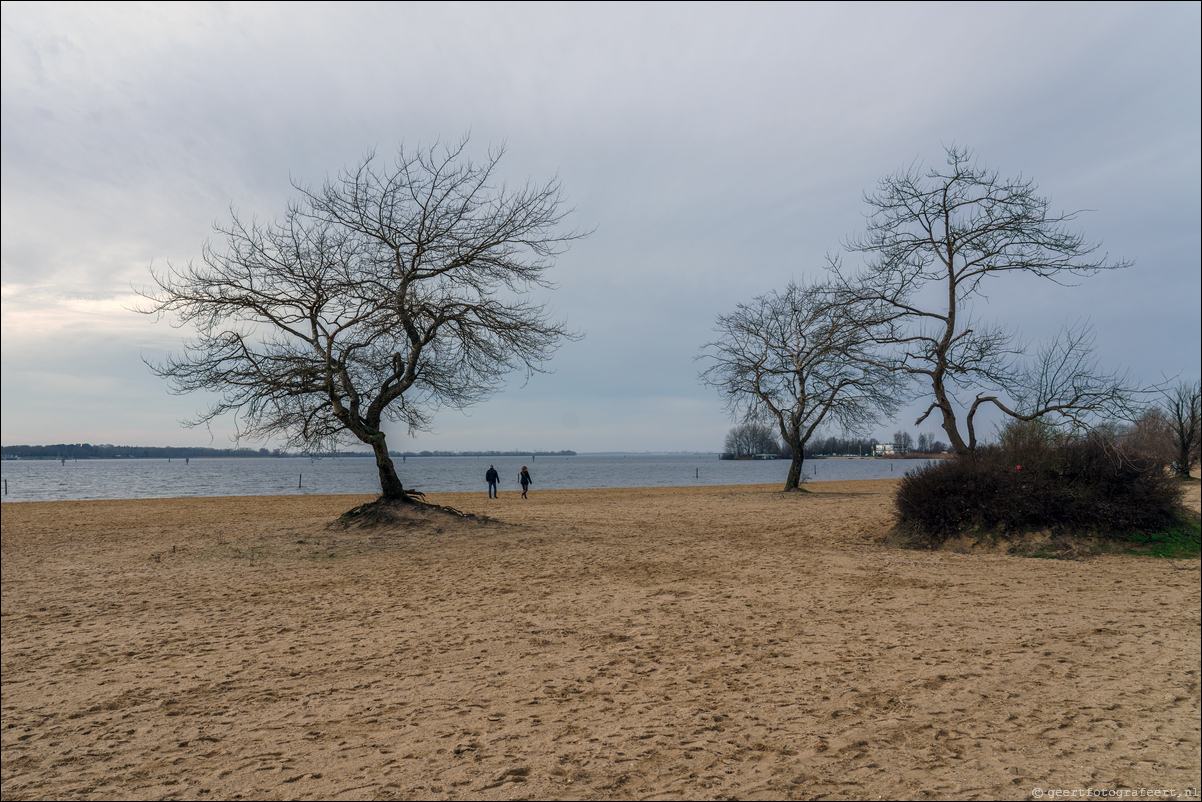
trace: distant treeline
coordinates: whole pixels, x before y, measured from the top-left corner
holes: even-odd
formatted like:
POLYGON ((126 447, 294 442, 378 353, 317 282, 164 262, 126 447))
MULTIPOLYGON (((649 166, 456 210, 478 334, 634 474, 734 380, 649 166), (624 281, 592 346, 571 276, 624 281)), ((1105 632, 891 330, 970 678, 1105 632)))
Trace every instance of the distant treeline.
MULTIPOLYGON (((810 440, 805 449, 805 457, 858 455, 871 456, 874 452, 874 448, 880 441, 875 438, 856 438, 831 436, 825 438, 815 437, 810 440)), ((783 450, 788 452, 782 455, 791 459, 792 452, 786 443, 783 450)))
POLYGON ((5 446, 0 449, 4 458, 38 459, 160 458, 221 457, 246 457, 291 456, 278 450, 244 448, 224 449, 197 447, 160 447, 128 446, 107 444, 97 445, 82 443, 83 444, 27 445, 5 446))
MULTIPOLYGON (((875 447, 882 442, 874 438, 852 438, 831 436, 826 438, 813 438, 805 447, 805 458, 828 456, 873 455, 875 447)), ((939 455, 947 451, 947 445, 925 434, 920 435, 916 445, 908 433, 899 432, 894 435, 893 443, 895 452, 892 456, 900 457, 904 455, 910 458, 920 458, 924 456, 939 455)), ((786 444, 783 450, 789 452, 783 456, 791 457, 791 452, 786 444)))
MULTIPOLYGON (((857 438, 830 436, 825 438, 815 437, 810 440, 805 449, 805 456, 808 458, 820 456, 851 455, 873 455, 875 446, 881 442, 875 438, 857 438)), ((791 448, 787 456, 792 457, 791 448)))
MULTIPOLYGON (((373 457, 370 451, 331 452, 315 455, 292 453, 280 450, 242 448, 224 449, 197 447, 155 447, 79 443, 73 444, 3 446, 0 452, 5 459, 151 459, 275 457, 309 456, 326 457, 373 457)), ((576 456, 576 451, 565 450, 554 452, 530 451, 446 451, 390 452, 393 457, 446 456, 481 457, 576 456)))
POLYGON ((537 451, 428 451, 414 452, 410 451, 402 452, 389 451, 391 457, 523 457, 530 456, 534 457, 541 456, 549 457, 560 456, 576 456, 577 452, 570 450, 562 450, 553 452, 537 451))

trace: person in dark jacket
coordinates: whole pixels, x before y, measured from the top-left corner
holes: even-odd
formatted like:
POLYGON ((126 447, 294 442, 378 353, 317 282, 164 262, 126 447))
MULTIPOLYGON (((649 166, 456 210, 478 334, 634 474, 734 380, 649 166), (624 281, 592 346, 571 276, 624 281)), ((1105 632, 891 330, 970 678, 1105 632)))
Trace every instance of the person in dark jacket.
POLYGON ((520 481, 522 489, 522 498, 527 499, 527 492, 528 486, 533 483, 526 465, 521 468, 520 481))
POLYGON ((497 490, 497 484, 500 476, 491 463, 485 477, 488 484, 489 492, 489 498, 499 498, 497 490))

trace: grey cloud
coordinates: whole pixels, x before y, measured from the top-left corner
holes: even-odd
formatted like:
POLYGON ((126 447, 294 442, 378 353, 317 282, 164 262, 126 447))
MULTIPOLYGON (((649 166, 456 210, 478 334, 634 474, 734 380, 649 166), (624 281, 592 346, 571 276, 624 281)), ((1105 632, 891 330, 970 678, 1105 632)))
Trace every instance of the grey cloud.
MULTIPOLYGON (((1199 11, 1197 5, 928 6, 924 5, 524 6, 368 5, 5 6, 2 98, 4 443, 55 440, 54 418, 29 416, 20 400, 37 394, 23 341, 49 371, 70 377, 92 339, 111 352, 101 365, 118 383, 147 393, 147 408, 199 404, 147 381, 139 356, 148 346, 117 309, 46 338, 13 330, 11 322, 63 317, 62 296, 117 297, 145 278, 149 264, 194 259, 214 220, 226 219, 230 205, 265 218, 282 213, 294 179, 314 184, 364 153, 471 134, 474 150, 508 142, 503 169, 513 183, 559 173, 579 226, 597 231, 560 259, 550 303, 588 338, 559 352, 551 374, 511 390, 471 414, 441 416, 438 435, 417 442, 428 448, 521 447, 505 438, 534 436, 516 422, 530 409, 555 426, 569 408, 583 420, 572 441, 546 447, 595 449, 716 448, 727 425, 718 400, 696 383, 693 359, 716 315, 791 278, 812 275, 862 222, 862 195, 882 176, 918 160, 939 161, 943 144, 966 144, 1003 173, 1031 175, 1058 207, 1095 209, 1080 218, 1081 230, 1136 268, 1087 280, 1075 289, 999 284, 985 309, 1038 339, 1068 321, 1092 319, 1106 354, 1146 378, 1199 371, 1199 11)), ((77 416, 100 442, 127 398, 101 384, 77 416)), ((170 415, 146 423, 144 443, 195 442, 170 415)), ((160 339, 183 336, 164 326, 160 339)))

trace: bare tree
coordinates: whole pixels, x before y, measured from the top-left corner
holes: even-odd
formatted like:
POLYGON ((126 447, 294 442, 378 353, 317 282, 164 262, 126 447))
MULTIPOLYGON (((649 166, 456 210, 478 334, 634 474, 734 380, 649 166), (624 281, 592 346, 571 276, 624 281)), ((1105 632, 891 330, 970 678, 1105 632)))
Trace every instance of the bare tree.
POLYGON ((752 421, 735 426, 728 432, 724 445, 725 454, 735 457, 753 456, 760 454, 779 454, 782 447, 770 427, 758 422, 752 421))
POLYGON ((561 340, 575 337, 528 296, 532 289, 550 287, 543 274, 579 233, 558 231, 564 215, 558 182, 509 188, 498 181, 497 166, 504 149, 493 150, 482 164, 465 157, 466 139, 453 146, 398 153, 393 165, 378 165, 373 153, 316 191, 293 184, 299 195, 280 220, 265 223, 233 214, 231 223, 215 227, 225 240, 224 250, 205 244, 200 263, 153 273, 154 287, 141 293, 150 303, 142 310, 196 330, 184 353, 150 365, 179 394, 200 390, 218 391, 223 397, 187 425, 203 425, 232 412, 241 438, 283 437, 287 445, 316 453, 356 439, 373 448, 385 501, 411 501, 389 457, 383 423, 403 423, 411 434, 427 428, 439 407, 462 409, 493 394, 512 371, 539 372, 561 340))
POLYGON ((984 297, 990 281, 1009 273, 1032 274, 1058 283, 1130 264, 1092 257, 1098 247, 1067 229, 1077 213, 1049 213, 1047 200, 1037 195, 1032 181, 1006 178, 977 166, 966 148, 947 148, 947 167, 922 173, 914 168, 883 178, 876 192, 865 197, 872 210, 866 234, 849 240, 849 249, 871 255, 862 274, 848 279, 835 269, 849 302, 862 304, 861 319, 875 327, 875 341, 885 349, 873 358, 875 364, 928 383, 933 400, 915 425, 937 410, 955 453, 970 454, 977 446, 974 418, 983 405, 991 404, 1013 418, 1080 425, 1103 416, 1131 417, 1138 394, 1125 375, 1100 370, 1092 356, 1092 338, 1086 327, 1073 327, 1026 366, 1022 361, 1023 347, 1012 332, 1000 326, 987 325, 972 316, 974 300, 984 297), (971 401, 961 399, 963 393, 975 393, 971 401))
POLYGON ((1112 439, 1126 452, 1166 468, 1174 461, 1175 444, 1173 427, 1165 410, 1157 407, 1148 407, 1140 417, 1131 424, 1116 431, 1116 436, 1112 439))
POLYGON ((913 445, 913 439, 909 432, 902 430, 898 430, 893 436, 894 449, 899 454, 906 454, 912 451, 913 445))
POLYGON ((700 376, 702 382, 722 392, 729 413, 747 420, 772 420, 793 453, 785 490, 796 490, 800 484, 806 444, 823 423, 834 423, 849 431, 863 429, 892 414, 904 396, 901 383, 894 373, 873 364, 866 358, 867 338, 863 327, 849 308, 833 304, 825 288, 790 283, 782 293, 767 293, 717 319, 718 339, 705 345, 699 358, 711 364, 700 376))
POLYGON ((1190 384, 1182 382, 1165 392, 1168 423, 1172 433, 1173 449, 1173 469, 1180 478, 1190 478, 1192 466, 1199 464, 1200 448, 1202 441, 1202 383, 1196 382, 1190 384))
POLYGON ((932 435, 928 433, 920 433, 917 439, 917 451, 926 454, 935 454, 944 452, 947 448, 946 444, 938 440, 932 435))

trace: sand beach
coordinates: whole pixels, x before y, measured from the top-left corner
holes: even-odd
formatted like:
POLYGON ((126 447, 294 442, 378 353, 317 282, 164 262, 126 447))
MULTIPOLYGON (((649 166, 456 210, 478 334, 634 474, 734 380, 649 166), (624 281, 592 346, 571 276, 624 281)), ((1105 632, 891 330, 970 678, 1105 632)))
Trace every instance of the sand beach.
MULTIPOLYGON (((496 524, 425 522, 387 533, 327 528, 340 513, 369 498, 349 496, 253 497, 4 504, 2 511, 2 794, 4 799, 1028 799, 1057 790, 1198 790, 1202 608, 1199 561, 1108 555, 1072 560, 1032 559, 1005 553, 908 552, 888 544, 894 480, 810 483, 811 494, 780 494, 775 486, 675 488, 514 492, 435 495, 429 500, 497 518, 496 524)), ((1200 506, 1196 483, 1187 503, 1200 506)))

